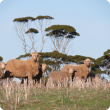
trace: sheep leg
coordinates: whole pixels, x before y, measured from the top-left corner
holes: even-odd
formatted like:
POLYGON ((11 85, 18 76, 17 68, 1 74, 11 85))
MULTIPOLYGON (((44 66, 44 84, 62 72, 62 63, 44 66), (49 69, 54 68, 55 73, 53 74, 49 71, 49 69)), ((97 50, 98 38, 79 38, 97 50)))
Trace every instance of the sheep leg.
POLYGON ((15 78, 13 77, 11 77, 10 80, 11 81, 15 78))
POLYGON ((24 78, 22 78, 21 83, 22 84, 24 84, 24 78))
POLYGON ((83 77, 82 75, 82 80, 83 78, 86 82, 87 76, 88 75, 84 75, 83 77))
POLYGON ((31 85, 32 86, 33 85, 32 74, 30 73, 28 73, 28 76, 29 82, 31 85))
POLYGON ((36 87, 38 87, 38 82, 35 83, 36 87))

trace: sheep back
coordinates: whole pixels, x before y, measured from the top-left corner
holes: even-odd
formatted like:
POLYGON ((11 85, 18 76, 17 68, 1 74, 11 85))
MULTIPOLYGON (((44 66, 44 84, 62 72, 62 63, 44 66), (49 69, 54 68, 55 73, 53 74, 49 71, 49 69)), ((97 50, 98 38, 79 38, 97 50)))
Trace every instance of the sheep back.
POLYGON ((56 71, 52 71, 51 73, 50 71, 49 78, 51 78, 55 81, 61 81, 65 79, 66 78, 70 78, 71 76, 68 72, 64 72, 56 71))

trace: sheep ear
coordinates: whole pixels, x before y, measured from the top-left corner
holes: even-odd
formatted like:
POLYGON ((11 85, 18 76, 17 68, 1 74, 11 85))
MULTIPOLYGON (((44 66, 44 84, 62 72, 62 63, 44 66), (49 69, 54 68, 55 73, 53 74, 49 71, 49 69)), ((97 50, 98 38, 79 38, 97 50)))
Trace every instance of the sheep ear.
POLYGON ((38 54, 37 57, 40 57, 42 55, 38 54))
POLYGON ((30 53, 29 57, 33 56, 31 55, 30 53))

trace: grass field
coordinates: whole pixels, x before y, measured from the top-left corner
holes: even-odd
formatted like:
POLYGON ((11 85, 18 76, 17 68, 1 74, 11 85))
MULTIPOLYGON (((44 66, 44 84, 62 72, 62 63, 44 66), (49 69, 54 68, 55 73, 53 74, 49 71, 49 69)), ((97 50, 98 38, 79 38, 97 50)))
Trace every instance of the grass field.
MULTIPOLYGON (((11 84, 1 85, 0 88, 0 107, 4 109, 5 110, 105 110, 109 108, 110 106, 110 84, 104 81, 101 81, 101 85, 97 85, 96 82, 94 87, 93 84, 95 83, 90 84, 92 83, 88 82, 89 84, 88 85, 83 82, 80 81, 80 83, 77 82, 77 87, 75 82, 72 82, 74 86, 67 85, 67 87, 61 86, 60 87, 56 86, 53 87, 49 86, 49 87, 42 85, 42 84, 36 87, 36 86, 31 87, 24 84, 24 85, 9 83, 11 84), (83 84, 82 85, 82 86, 79 85, 83 84), (87 86, 84 86, 85 85, 87 86), (101 86, 102 85, 104 86, 101 86)), ((99 84, 98 80, 97 83, 99 84)))

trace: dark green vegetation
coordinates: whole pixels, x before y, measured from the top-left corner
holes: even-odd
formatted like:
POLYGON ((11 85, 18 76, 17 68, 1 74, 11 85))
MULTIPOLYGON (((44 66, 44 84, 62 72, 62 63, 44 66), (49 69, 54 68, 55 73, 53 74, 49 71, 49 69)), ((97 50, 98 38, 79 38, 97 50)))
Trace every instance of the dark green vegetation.
POLYGON ((95 60, 94 64, 90 65, 92 66, 91 71, 93 71, 95 73, 106 73, 110 74, 110 70, 109 72, 110 66, 109 68, 110 60, 110 49, 109 49, 102 54, 104 55, 100 57, 95 60), (100 67, 105 69, 104 70, 103 72, 102 70, 101 72, 100 67))
POLYGON ((15 22, 28 22, 28 20, 31 20, 32 21, 36 19, 32 17, 23 17, 21 18, 16 18, 12 21, 15 22))
POLYGON ((29 17, 16 18, 12 21, 15 22, 28 22, 29 20, 33 21, 39 19, 37 20, 48 19, 55 19, 53 17, 49 16, 37 16, 36 18, 28 16, 29 17))
POLYGON ((0 55, 0 61, 4 60, 3 59, 0 55))
POLYGON ((38 33, 38 30, 34 29, 35 28, 30 28, 26 33, 25 31, 26 35, 28 33, 38 33))
POLYGON ((15 109, 26 110, 74 110, 106 110, 110 105, 110 89, 108 90, 101 90, 103 89, 97 90, 88 89, 82 90, 74 89, 74 90, 67 88, 63 88, 58 90, 56 89, 50 89, 50 90, 34 88, 35 89, 31 89, 31 91, 27 99, 29 100, 24 100, 22 96, 21 99, 18 105, 15 106, 16 98, 12 99, 11 99, 7 101, 5 95, 4 97, 5 91, 1 90, 0 91, 0 106, 5 110, 11 110, 17 108, 15 109))
POLYGON ((52 26, 45 29, 45 31, 52 31, 48 33, 47 36, 51 36, 60 37, 62 36, 63 38, 66 34, 67 35, 66 38, 75 38, 75 35, 80 36, 79 33, 77 33, 74 27, 67 25, 52 25, 52 26))

